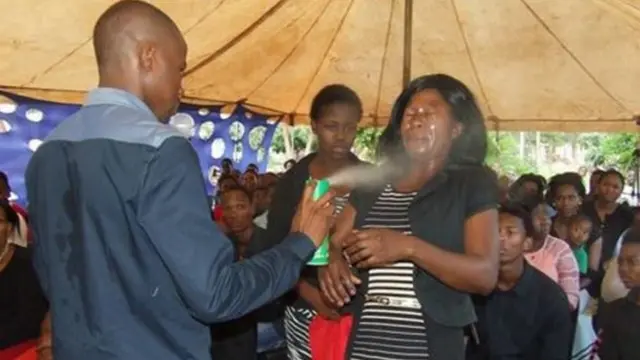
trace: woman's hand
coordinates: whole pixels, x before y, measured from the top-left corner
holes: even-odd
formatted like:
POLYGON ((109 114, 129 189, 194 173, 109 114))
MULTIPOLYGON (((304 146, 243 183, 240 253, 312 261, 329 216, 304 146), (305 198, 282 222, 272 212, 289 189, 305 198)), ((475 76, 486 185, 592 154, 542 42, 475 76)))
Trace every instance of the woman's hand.
POLYGON ((340 251, 335 250, 331 252, 329 259, 329 264, 325 267, 320 268, 318 273, 320 288, 325 298, 334 306, 340 308, 350 301, 352 296, 356 295, 356 286, 361 283, 360 279, 353 274, 346 260, 340 251))
POLYGON ((324 297, 322 292, 304 280, 300 280, 297 286, 298 294, 321 316, 330 320, 338 320, 340 316, 335 307, 333 307, 330 301, 324 297))
POLYGON ((389 265, 401 260, 405 260, 410 257, 414 249, 413 244, 414 238, 392 230, 381 228, 374 228, 358 231, 354 231, 354 235, 345 240, 344 248, 351 264, 359 268, 368 268, 389 265))

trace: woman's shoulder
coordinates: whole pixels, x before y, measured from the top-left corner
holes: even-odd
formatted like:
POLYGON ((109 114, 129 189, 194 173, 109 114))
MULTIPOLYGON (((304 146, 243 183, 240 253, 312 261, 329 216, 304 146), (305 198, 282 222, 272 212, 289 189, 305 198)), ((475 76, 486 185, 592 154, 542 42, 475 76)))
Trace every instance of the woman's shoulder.
POLYGON ((557 255, 561 255, 567 253, 572 253, 571 247, 563 240, 553 236, 549 235, 545 241, 545 246, 546 250, 553 253, 557 255))

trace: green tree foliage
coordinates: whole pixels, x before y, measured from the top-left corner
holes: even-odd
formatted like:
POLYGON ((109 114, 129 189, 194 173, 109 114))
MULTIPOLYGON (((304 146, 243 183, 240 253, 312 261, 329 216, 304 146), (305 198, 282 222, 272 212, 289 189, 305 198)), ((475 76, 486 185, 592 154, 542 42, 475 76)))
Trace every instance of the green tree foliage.
POLYGON ((517 176, 524 173, 536 172, 535 167, 530 159, 524 158, 520 158, 519 151, 518 141, 513 133, 501 133, 497 134, 491 131, 488 136, 488 144, 486 164, 491 167, 500 174, 506 174, 512 176, 517 176))
MULTIPOLYGON (((293 142, 294 151, 301 151, 305 149, 309 137, 309 133, 308 128, 304 127, 297 126, 292 128, 292 132, 293 142)), ((271 151, 278 153, 285 153, 285 146, 282 128, 278 126, 275 131, 272 140, 271 151)))
POLYGON ((616 134, 586 134, 581 136, 580 141, 586 149, 585 159, 591 165, 602 168, 616 168, 624 174, 626 174, 633 169, 635 160, 634 153, 637 142, 636 134, 628 133, 618 133, 616 134))
POLYGON ((355 150, 358 155, 362 160, 371 161, 375 161, 376 157, 376 153, 378 142, 379 137, 383 130, 382 128, 377 128, 367 127, 358 129, 354 143, 355 150))

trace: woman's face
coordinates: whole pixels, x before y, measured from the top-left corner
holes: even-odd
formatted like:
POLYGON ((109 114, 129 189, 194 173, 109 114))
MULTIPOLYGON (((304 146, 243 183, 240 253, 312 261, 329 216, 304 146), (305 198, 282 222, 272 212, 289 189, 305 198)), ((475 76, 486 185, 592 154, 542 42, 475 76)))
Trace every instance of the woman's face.
POLYGON ((597 193, 599 197, 608 202, 616 202, 619 198, 622 192, 623 185, 622 182, 618 176, 614 174, 610 174, 601 178, 601 179, 598 185, 598 189, 597 193))
POLYGON ((229 188, 237 185, 236 181, 230 178, 225 178, 223 181, 219 182, 218 186, 220 191, 223 192, 229 189, 229 188))
POLYGON ((523 222, 520 218, 508 213, 499 213, 499 229, 500 251, 500 264, 510 263, 519 257, 524 252, 527 239, 527 237, 523 222))
POLYGON ((532 197, 536 197, 540 191, 537 183, 533 181, 526 181, 522 183, 520 187, 519 192, 520 199, 528 199, 532 197))
POLYGON ((241 181, 243 186, 248 190, 251 191, 255 191, 258 185, 258 176, 253 172, 246 172, 242 177, 241 181))
POLYGON ((228 225, 232 232, 236 234, 248 229, 251 225, 253 220, 253 205, 247 195, 243 191, 237 190, 230 190, 222 194, 221 201, 223 212, 223 217, 226 224, 228 225))
POLYGON ((7 218, 7 214, 5 213, 4 209, 0 208, 0 253, 8 241, 8 240, 13 231, 13 227, 10 223, 7 218))
POLYGON ((343 160, 349 156, 355 138, 360 117, 359 109, 352 105, 337 103, 328 106, 323 109, 321 117, 311 123, 312 129, 318 140, 318 152, 333 160, 343 160))
POLYGON ((558 187, 555 195, 554 202, 554 206, 561 216, 565 217, 569 217, 575 215, 578 211, 582 201, 575 187, 571 185, 566 184, 558 187))
POLYGON ((551 228, 551 218, 550 218, 545 204, 540 204, 534 208, 531 215, 533 224, 534 230, 536 234, 543 238, 549 235, 551 228))
POLYGON ((446 159, 451 148, 452 140, 459 136, 462 130, 462 125, 452 118, 450 107, 437 90, 430 89, 417 92, 408 103, 403 115, 401 126, 401 134, 404 147, 410 157, 421 162, 437 159, 446 159))

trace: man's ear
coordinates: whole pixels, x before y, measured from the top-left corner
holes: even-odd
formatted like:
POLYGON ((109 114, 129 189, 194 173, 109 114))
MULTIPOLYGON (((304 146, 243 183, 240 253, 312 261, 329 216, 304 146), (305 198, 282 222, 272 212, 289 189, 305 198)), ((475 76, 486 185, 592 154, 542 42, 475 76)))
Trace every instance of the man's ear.
POLYGON ((138 55, 138 66, 141 71, 147 73, 152 72, 155 66, 157 51, 156 47, 151 44, 141 44, 138 55))

